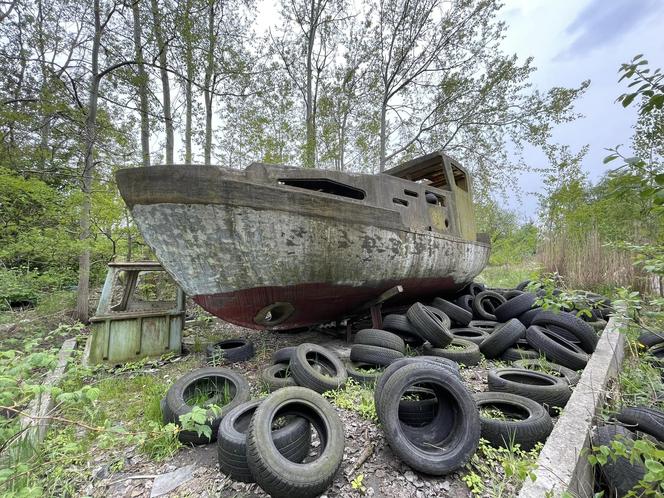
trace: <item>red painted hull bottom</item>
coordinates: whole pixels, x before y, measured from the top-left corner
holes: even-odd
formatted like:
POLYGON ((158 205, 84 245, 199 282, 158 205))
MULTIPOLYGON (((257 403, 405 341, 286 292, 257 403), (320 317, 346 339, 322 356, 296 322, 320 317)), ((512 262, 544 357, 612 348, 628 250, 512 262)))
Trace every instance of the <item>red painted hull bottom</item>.
POLYGON ((449 278, 413 279, 397 280, 359 287, 326 283, 254 288, 219 294, 194 296, 193 300, 207 311, 230 323, 253 329, 287 330, 319 324, 341 319, 387 290, 397 285, 402 285, 404 292, 387 302, 386 306, 447 295, 459 290, 465 284, 456 284, 449 278), (278 302, 291 304, 295 309, 286 321, 268 327, 257 324, 254 320, 258 312, 265 307, 278 302))

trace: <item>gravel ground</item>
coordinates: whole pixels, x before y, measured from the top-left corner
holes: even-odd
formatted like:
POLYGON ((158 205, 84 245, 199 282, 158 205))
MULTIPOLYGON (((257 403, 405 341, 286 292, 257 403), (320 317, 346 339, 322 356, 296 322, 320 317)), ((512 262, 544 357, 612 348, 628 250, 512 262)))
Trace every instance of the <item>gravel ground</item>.
MULTIPOLYGON (((324 496, 335 497, 357 497, 361 494, 351 486, 351 480, 359 474, 364 476, 365 496, 400 498, 442 496, 454 498, 471 496, 459 473, 434 478, 419 474, 400 462, 392 453, 383 436, 382 430, 374 423, 362 418, 355 412, 337 409, 345 429, 346 446, 342 466, 336 477, 333 485, 324 496), (355 465, 359 457, 369 452, 372 447, 371 455, 358 469, 355 465)), ((188 481, 164 496, 186 496, 259 497, 266 496, 257 485, 231 481, 219 472, 215 444, 205 446, 181 449, 169 462, 153 463, 132 447, 124 451, 124 464, 120 472, 109 472, 107 456, 102 453, 90 464, 92 478, 81 491, 82 495, 100 497, 150 497, 157 476, 185 468, 182 472, 191 474, 188 481)), ((189 325, 183 341, 187 348, 201 350, 207 342, 234 337, 248 337, 255 343, 256 355, 248 362, 225 365, 246 375, 251 385, 254 397, 261 391, 259 376, 261 370, 269 364, 272 353, 280 348, 306 342, 318 343, 333 349, 342 357, 348 357, 350 348, 336 331, 331 329, 295 333, 261 332, 241 328, 215 319, 211 321, 207 320, 203 331, 189 325)), ((472 392, 486 391, 486 373, 491 364, 463 369, 461 373, 472 392)), ((191 353, 200 357, 200 363, 203 367, 204 359, 202 353, 191 353)))

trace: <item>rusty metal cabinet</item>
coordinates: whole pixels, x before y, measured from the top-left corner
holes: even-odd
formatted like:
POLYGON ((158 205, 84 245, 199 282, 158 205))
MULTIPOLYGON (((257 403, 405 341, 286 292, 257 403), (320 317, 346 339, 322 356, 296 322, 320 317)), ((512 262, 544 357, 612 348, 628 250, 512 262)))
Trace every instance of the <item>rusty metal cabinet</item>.
POLYGON ((91 320, 91 335, 87 346, 89 363, 120 363, 134 361, 145 357, 160 356, 169 352, 180 354, 182 330, 184 325, 185 305, 185 294, 168 276, 158 262, 131 262, 129 263, 110 263, 105 282, 95 316, 91 320), (159 284, 149 284, 142 287, 152 288, 155 299, 146 299, 138 293, 140 280, 144 277, 157 275, 156 272, 160 272, 159 284), (173 299, 160 300, 158 294, 162 293, 167 286, 175 295, 173 299), (119 300, 114 303, 115 296, 119 300))

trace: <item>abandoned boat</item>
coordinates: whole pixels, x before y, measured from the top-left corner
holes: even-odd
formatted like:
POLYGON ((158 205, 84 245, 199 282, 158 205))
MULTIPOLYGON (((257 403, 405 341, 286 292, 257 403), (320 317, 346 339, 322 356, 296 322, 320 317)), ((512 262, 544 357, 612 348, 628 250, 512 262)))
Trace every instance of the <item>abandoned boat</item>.
POLYGON ((415 159, 378 175, 356 174, 255 163, 241 171, 212 166, 157 166, 121 170, 117 174, 118 187, 142 235, 164 268, 194 301, 223 320, 253 329, 290 329, 341 319, 386 290, 400 284, 404 290, 396 299, 404 302, 452 293, 467 285, 486 265, 491 247, 476 234, 469 174, 459 163, 439 151, 415 159))

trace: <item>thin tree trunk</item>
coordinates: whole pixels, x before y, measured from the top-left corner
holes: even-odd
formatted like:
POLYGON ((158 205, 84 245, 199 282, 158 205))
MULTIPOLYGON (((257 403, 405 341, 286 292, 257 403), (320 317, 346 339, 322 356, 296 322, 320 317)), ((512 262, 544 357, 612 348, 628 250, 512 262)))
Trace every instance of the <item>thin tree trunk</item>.
POLYGON ((83 249, 79 257, 79 271, 76 315, 80 321, 87 322, 89 311, 89 303, 90 250, 87 244, 90 237, 91 198, 94 167, 94 150, 96 139, 96 121, 100 80, 98 63, 101 39, 100 0, 94 0, 94 34, 91 55, 91 84, 85 130, 84 167, 82 177, 82 187, 83 199, 80 216, 80 240, 82 241, 83 249))
POLYGON ((387 125, 386 118, 386 114, 387 106, 385 102, 381 107, 380 124, 380 143, 379 158, 380 170, 381 174, 385 169, 386 163, 387 132, 386 129, 387 125))
POLYGON ((40 104, 40 115, 42 122, 40 132, 40 146, 39 155, 42 168, 46 168, 47 154, 50 138, 50 119, 45 110, 45 104, 49 99, 46 94, 48 81, 48 71, 46 65, 46 61, 43 20, 43 2, 40 0, 37 3, 37 26, 38 32, 37 41, 39 62, 42 80, 40 104))
POLYGON ((216 44, 216 38, 214 30, 215 7, 215 0, 209 0, 208 19, 208 47, 205 74, 204 96, 205 104, 206 121, 205 132, 204 155, 204 164, 211 164, 212 134, 213 85, 214 77, 214 48, 216 44))
POLYGON ((185 145, 185 164, 191 164, 192 160, 192 128, 193 100, 192 96, 193 88, 192 82, 194 77, 193 51, 192 47, 193 43, 192 39, 191 20, 190 16, 192 5, 192 0, 187 0, 185 16, 184 22, 186 70, 187 79, 185 83, 185 135, 184 139, 185 145))
POLYGON ((148 99, 147 92, 148 82, 148 78, 143 61, 142 36, 142 28, 140 14, 139 0, 132 1, 133 27, 133 38, 138 74, 137 89, 139 96, 139 101, 141 121, 141 135, 142 165, 145 167, 150 166, 150 139, 148 99))
POLYGON ((159 52, 160 72, 162 87, 163 113, 165 126, 166 142, 166 164, 173 164, 174 160, 174 138, 173 121, 171 111, 171 102, 169 77, 167 67, 167 58, 168 46, 164 39, 159 9, 158 0, 151 0, 151 7, 154 25, 154 33, 157 46, 159 52))
POLYGON ((311 9, 310 14, 311 23, 309 29, 308 38, 306 68, 306 114, 305 118, 306 128, 306 138, 304 167, 311 168, 315 167, 316 135, 313 107, 313 70, 312 65, 313 51, 316 33, 315 12, 316 0, 310 0, 311 9))

